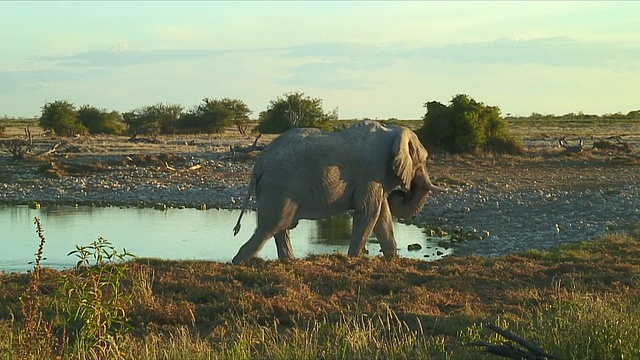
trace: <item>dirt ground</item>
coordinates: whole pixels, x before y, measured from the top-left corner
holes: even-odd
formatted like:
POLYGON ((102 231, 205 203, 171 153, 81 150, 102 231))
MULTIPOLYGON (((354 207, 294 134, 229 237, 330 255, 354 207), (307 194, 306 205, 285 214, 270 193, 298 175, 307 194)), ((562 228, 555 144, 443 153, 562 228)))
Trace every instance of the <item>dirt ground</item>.
POLYGON ((636 175, 640 174, 637 166, 640 162, 640 124, 631 125, 610 124, 597 126, 574 127, 552 126, 511 126, 511 133, 522 140, 526 150, 526 154, 517 156, 488 154, 459 156, 436 154, 431 156, 430 171, 436 180, 440 177, 449 178, 464 183, 475 183, 488 180, 497 186, 516 187, 528 187, 544 189, 552 187, 566 189, 603 186, 629 180, 614 176, 621 171, 631 169, 636 175), (559 146, 560 138, 566 138, 567 146, 578 146, 581 140, 583 150, 579 152, 559 146), (610 144, 611 148, 597 148, 598 141, 603 147, 610 144))
MULTIPOLYGON (((433 180, 448 183, 452 186, 490 180, 498 186, 522 186, 571 188, 585 186, 600 186, 620 180, 610 176, 624 168, 637 166, 640 162, 640 124, 628 123, 604 123, 599 125, 566 126, 558 125, 524 125, 512 124, 510 130, 517 137, 521 139, 527 151, 524 155, 510 156, 486 154, 461 156, 431 153, 429 165, 433 180), (582 141, 583 152, 577 152, 561 147, 558 141, 565 137, 567 147, 576 146, 582 141), (602 148, 593 148, 599 142, 602 148)), ((256 139, 255 134, 241 135, 232 128, 222 134, 206 135, 182 135, 160 136, 156 138, 141 137, 136 141, 130 141, 124 136, 83 136, 75 138, 41 137, 42 131, 37 128, 31 131, 34 135, 34 144, 31 148, 31 153, 36 155, 48 151, 57 144, 62 144, 57 152, 66 157, 73 157, 75 162, 93 163, 114 156, 130 156, 134 154, 163 154, 181 155, 211 153, 229 153, 231 161, 251 162, 256 153, 229 152, 234 147, 249 147, 256 139)), ((4 136, 0 138, 0 151, 10 157, 9 147, 24 138, 24 128, 8 127, 4 136)), ((257 141, 257 145, 267 145, 275 135, 263 135, 257 141)), ((220 172, 213 172, 203 174, 211 178, 228 175, 220 172)))
MULTIPOLYGON (((430 152, 429 170, 434 183, 456 188, 486 184, 497 188, 570 189, 616 186, 640 180, 640 125, 626 122, 579 126, 512 124, 510 131, 522 141, 527 151, 522 155, 452 155, 430 152), (566 149, 559 145, 560 138, 566 138, 566 149), (576 152, 574 147, 581 143, 584 151, 576 152)), ((58 174, 49 172, 48 176, 82 176, 92 172, 107 172, 131 163, 146 165, 149 172, 172 172, 171 176, 166 176, 154 180, 174 183, 187 182, 196 177, 224 186, 244 187, 248 181, 253 160, 260 152, 233 151, 234 148, 246 148, 255 143, 259 146, 267 145, 275 136, 263 135, 256 141, 256 134, 241 135, 232 128, 223 134, 203 135, 175 135, 152 138, 142 136, 131 142, 127 136, 83 136, 72 138, 43 136, 40 128, 33 128, 33 143, 25 157, 45 162, 50 161, 58 174), (194 156, 215 157, 240 166, 194 168, 186 159, 194 156), (52 150, 58 145, 53 157, 39 155, 52 150)), ((38 180, 28 173, 38 166, 11 161, 11 146, 24 140, 24 127, 9 127, 0 142, 0 180, 7 183, 38 180)))

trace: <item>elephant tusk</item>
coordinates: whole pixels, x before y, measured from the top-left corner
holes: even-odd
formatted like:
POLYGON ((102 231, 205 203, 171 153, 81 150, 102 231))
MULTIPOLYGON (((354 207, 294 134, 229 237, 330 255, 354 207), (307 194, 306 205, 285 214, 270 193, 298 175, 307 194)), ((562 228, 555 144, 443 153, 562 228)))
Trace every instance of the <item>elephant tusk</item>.
POLYGON ((431 191, 440 192, 448 192, 449 190, 450 189, 438 186, 432 184, 427 188, 431 191))
POLYGON ((449 189, 442 187, 434 185, 427 176, 426 181, 426 186, 428 191, 443 192, 448 192, 449 190, 449 189))

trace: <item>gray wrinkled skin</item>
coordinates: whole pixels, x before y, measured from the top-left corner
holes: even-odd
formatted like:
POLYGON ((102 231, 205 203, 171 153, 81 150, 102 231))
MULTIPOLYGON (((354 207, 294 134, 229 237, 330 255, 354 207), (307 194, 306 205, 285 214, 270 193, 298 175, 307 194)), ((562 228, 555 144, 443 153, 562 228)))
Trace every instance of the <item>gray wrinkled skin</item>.
MULTIPOLYGON (((375 122, 365 122, 335 133, 324 133, 317 129, 293 129, 276 138, 261 154, 255 164, 243 210, 248 206, 249 198, 254 188, 258 204, 257 226, 253 235, 241 248, 233 260, 234 264, 241 263, 256 255, 268 239, 275 238, 278 255, 281 259, 294 257, 290 242, 289 230, 295 227, 300 219, 317 219, 354 209, 352 233, 348 254, 355 257, 361 253, 371 233, 376 235, 385 256, 390 257, 396 256, 397 252, 392 223, 392 214, 410 217, 422 208, 431 190, 442 190, 431 183, 426 169, 427 153, 413 131, 399 126, 384 126, 375 122)), ((233 234, 240 230, 241 214, 233 234)))

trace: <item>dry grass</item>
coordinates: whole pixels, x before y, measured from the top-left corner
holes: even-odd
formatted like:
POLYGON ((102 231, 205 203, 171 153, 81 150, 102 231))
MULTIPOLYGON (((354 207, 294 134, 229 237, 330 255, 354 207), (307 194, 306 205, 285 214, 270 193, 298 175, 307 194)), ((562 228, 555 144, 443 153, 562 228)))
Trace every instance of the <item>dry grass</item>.
MULTIPOLYGON (((437 262, 424 262, 408 259, 352 258, 339 255, 319 256, 289 261, 264 261, 257 259, 245 266, 199 261, 167 261, 148 259, 137 260, 130 268, 128 277, 135 285, 135 301, 126 309, 134 329, 132 340, 147 338, 189 342, 191 348, 198 349, 204 341, 219 345, 234 339, 245 337, 256 340, 255 330, 272 337, 271 342, 289 341, 301 331, 310 331, 309 336, 316 342, 322 331, 364 331, 363 343, 369 346, 385 327, 396 329, 395 341, 408 346, 406 342, 418 336, 428 340, 431 351, 444 341, 450 351, 468 353, 473 350, 460 347, 461 342, 471 340, 464 334, 476 324, 503 318, 511 327, 533 332, 532 328, 521 324, 522 320, 530 321, 542 311, 558 311, 563 302, 580 303, 584 311, 619 301, 640 300, 637 275, 640 271, 640 240, 629 235, 610 235, 599 241, 569 246, 549 252, 530 252, 493 259, 475 257, 447 258, 437 262)), ((20 295, 29 289, 29 274, 1 274, 0 303, 8 312, 0 313, 3 324, 22 324, 26 319, 20 316, 20 295)), ((44 268, 40 288, 50 291, 56 287, 56 272, 44 268)), ((274 350, 263 337, 261 346, 250 345, 251 353, 274 350)), ((350 342, 350 354, 370 354, 350 342)), ((18 331, 18 346, 25 335, 18 331)), ((240 348, 225 348, 230 354, 240 348)), ((379 351, 389 351, 388 343, 379 351)))

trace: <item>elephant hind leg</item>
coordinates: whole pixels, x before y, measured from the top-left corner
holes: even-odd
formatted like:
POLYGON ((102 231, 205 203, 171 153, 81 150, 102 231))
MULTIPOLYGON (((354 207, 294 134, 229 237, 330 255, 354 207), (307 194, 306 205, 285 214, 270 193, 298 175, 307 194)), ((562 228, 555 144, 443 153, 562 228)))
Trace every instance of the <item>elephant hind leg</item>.
POLYGON ((239 264, 256 255, 264 245, 269 238, 275 237, 279 258, 282 256, 292 257, 293 253, 290 246, 288 229, 293 226, 297 206, 287 199, 283 200, 273 200, 268 198, 260 201, 265 205, 258 209, 258 225, 253 235, 240 249, 232 261, 233 264, 239 264))
POLYGON ((293 250, 291 246, 290 239, 290 233, 288 229, 287 229, 277 233, 274 236, 276 244, 278 256, 279 259, 289 259, 294 257, 293 250))
POLYGON ((274 235, 273 232, 267 232, 263 231, 258 227, 250 239, 241 247, 236 255, 231 262, 234 264, 238 264, 242 263, 252 257, 256 255, 262 248, 268 239, 274 235))

